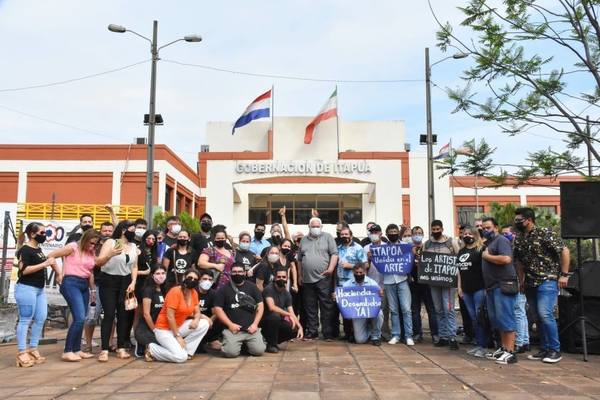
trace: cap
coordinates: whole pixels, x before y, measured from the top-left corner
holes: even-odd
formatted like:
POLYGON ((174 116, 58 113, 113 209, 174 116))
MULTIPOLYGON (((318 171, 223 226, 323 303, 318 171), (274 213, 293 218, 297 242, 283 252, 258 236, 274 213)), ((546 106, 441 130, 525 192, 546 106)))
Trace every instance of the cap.
POLYGON ((381 232, 382 230, 380 226, 381 225, 375 224, 373 225, 369 228, 369 232, 381 232))
POLYGON ((199 220, 201 220, 205 218, 207 218, 211 220, 212 222, 212 216, 211 218, 210 214, 206 213, 204 213, 200 216, 199 220))

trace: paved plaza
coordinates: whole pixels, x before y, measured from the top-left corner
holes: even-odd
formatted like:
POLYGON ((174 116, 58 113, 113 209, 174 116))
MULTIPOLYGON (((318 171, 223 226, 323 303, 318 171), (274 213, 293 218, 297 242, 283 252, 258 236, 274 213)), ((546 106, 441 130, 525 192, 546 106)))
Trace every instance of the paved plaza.
POLYGON ((463 348, 458 352, 435 348, 431 343, 420 344, 412 348, 401 345, 384 345, 378 348, 371 345, 350 345, 344 342, 294 342, 278 354, 266 354, 262 357, 244 357, 228 359, 201 354, 186 364, 147 363, 142 360, 119 360, 111 356, 109 363, 100 363, 93 359, 75 363, 66 363, 59 360, 63 343, 42 346, 40 351, 49 358, 45 364, 26 369, 14 367, 15 345, 0 346, 0 374, 2 381, 0 388, 0 398, 37 400, 46 399, 170 399, 174 400, 197 399, 269 399, 273 400, 360 399, 512 399, 600 399, 600 356, 590 356, 589 362, 584 363, 579 355, 565 354, 564 360, 555 366, 527 360, 523 356, 516 365, 502 366, 486 360, 472 358, 466 355, 463 348))

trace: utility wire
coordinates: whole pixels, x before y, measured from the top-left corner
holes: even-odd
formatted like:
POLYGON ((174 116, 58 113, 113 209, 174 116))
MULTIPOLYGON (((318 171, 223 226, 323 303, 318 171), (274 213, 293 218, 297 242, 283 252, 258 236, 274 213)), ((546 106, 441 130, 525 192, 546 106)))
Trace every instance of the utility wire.
POLYGON ((62 85, 70 83, 88 79, 121 71, 131 68, 138 65, 146 63, 150 61, 149 59, 141 61, 132 64, 101 72, 92 74, 70 79, 48 83, 42 84, 32 85, 20 87, 0 89, 0 93, 22 91, 55 86, 62 85))

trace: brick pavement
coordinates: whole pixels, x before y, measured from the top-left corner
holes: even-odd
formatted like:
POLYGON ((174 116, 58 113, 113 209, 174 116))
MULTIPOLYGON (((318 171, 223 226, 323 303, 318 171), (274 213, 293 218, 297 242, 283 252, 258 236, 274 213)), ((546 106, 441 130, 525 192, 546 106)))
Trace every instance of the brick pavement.
POLYGON ((566 355, 561 363, 553 365, 530 361, 522 357, 517 365, 501 366, 489 361, 468 357, 463 348, 458 352, 435 348, 429 342, 410 348, 403 345, 382 345, 379 349, 369 345, 350 345, 340 342, 292 342, 286 350, 275 355, 269 354, 259 358, 245 357, 230 360, 202 354, 186 364, 147 363, 142 360, 124 361, 111 357, 109 362, 102 364, 93 359, 74 364, 59 361, 62 343, 40 347, 41 351, 50 358, 47 363, 27 369, 14 368, 15 346, 0 346, 0 398, 37 400, 46 399, 168 399, 175 400, 198 399, 269 399, 273 400, 360 399, 476 399, 480 398, 521 400, 530 399, 600 399, 600 356, 591 356, 589 363, 584 363, 579 355, 566 355))

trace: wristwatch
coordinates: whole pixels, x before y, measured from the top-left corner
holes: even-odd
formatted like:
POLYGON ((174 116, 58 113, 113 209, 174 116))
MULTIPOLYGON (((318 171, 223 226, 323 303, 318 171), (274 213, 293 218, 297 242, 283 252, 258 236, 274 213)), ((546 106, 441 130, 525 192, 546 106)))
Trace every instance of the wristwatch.
POLYGON ((560 273, 560 277, 570 277, 572 274, 573 273, 567 272, 566 273, 561 271, 560 273))

